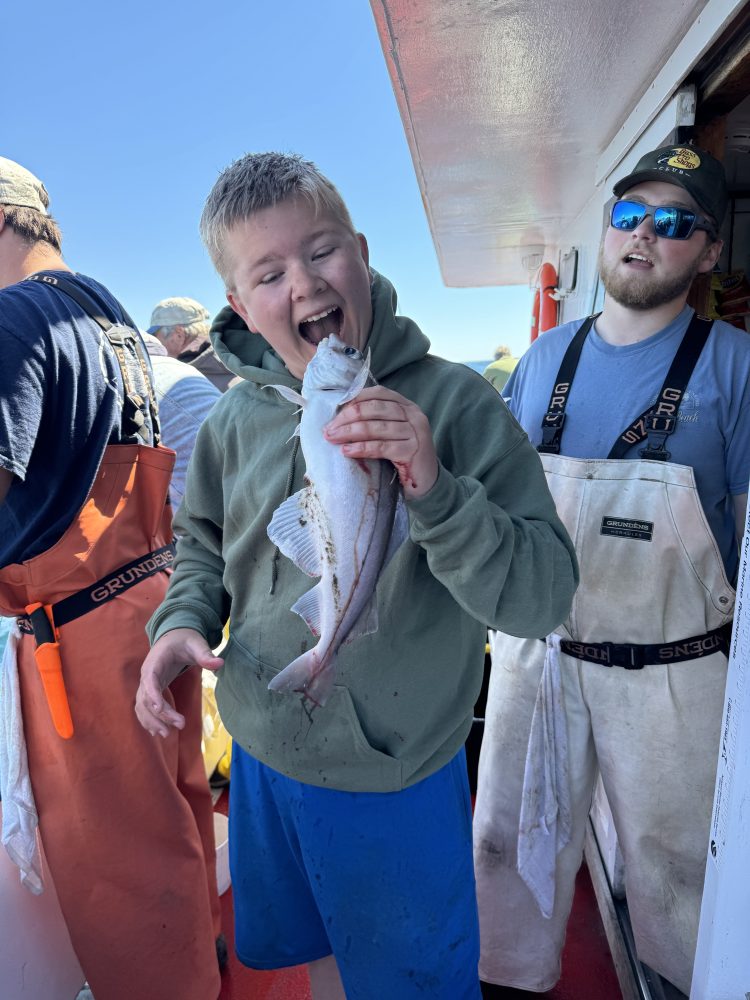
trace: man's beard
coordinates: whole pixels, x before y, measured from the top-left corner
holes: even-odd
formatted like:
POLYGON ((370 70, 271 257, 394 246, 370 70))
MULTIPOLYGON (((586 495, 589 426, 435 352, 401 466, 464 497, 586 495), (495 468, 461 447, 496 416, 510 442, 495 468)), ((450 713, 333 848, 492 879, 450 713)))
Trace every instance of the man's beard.
MULTIPOLYGON (((645 311, 657 308, 670 302, 687 293, 698 270, 702 254, 694 261, 687 264, 677 273, 659 280, 638 281, 639 275, 628 275, 616 270, 617 265, 611 266, 603 259, 603 245, 600 246, 598 263, 600 278, 607 294, 621 305, 634 310, 645 311)), ((643 274, 644 278, 648 279, 648 274, 643 274)))

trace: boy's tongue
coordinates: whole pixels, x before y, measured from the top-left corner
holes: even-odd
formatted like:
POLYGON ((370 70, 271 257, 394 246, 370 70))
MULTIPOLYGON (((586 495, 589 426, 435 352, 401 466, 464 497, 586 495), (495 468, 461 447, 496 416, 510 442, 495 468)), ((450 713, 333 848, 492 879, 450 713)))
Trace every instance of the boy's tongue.
POLYGON ((331 334, 338 334, 340 330, 342 317, 340 309, 336 309, 319 319, 300 324, 300 329, 306 339, 317 345, 325 338, 331 334))

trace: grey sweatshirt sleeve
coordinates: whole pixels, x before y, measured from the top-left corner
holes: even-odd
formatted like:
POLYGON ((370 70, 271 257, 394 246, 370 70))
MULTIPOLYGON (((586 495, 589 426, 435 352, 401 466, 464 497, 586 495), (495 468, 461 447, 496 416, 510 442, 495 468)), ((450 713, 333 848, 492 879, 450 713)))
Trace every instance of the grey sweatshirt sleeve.
POLYGON ((578 569, 573 545, 555 510, 538 454, 501 399, 487 385, 470 394, 464 392, 442 399, 440 414, 432 426, 441 465, 438 478, 430 493, 409 503, 411 538, 425 550, 430 570, 467 612, 490 627, 521 637, 544 637, 567 617, 578 581, 578 569))

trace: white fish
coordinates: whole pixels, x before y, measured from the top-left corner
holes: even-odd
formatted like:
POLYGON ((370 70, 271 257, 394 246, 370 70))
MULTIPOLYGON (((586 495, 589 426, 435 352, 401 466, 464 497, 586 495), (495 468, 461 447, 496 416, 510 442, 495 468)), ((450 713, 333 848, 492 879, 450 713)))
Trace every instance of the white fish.
POLYGON ((321 341, 305 372, 301 395, 285 386, 273 386, 281 395, 303 407, 298 432, 307 467, 305 487, 285 501, 275 512, 267 531, 272 542, 306 574, 321 580, 295 603, 291 610, 303 617, 320 642, 287 665, 269 684, 270 690, 299 692, 314 705, 324 705, 334 686, 336 652, 342 643, 376 631, 378 626, 375 590, 381 570, 408 534, 408 519, 394 467, 387 461, 350 459, 324 437, 323 430, 344 404, 356 397, 367 384, 373 384, 367 358, 333 334, 321 341))

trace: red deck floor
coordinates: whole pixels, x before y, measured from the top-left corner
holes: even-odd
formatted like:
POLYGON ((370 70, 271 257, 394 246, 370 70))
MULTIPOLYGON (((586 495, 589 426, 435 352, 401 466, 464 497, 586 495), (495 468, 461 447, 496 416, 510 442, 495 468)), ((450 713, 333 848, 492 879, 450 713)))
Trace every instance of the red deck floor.
MULTIPOLYGON (((553 991, 540 995, 551 1000, 621 1000, 621 994, 609 951, 588 872, 584 866, 578 874, 576 893, 563 956, 562 978, 553 991)), ((306 967, 298 967, 272 972, 260 972, 243 967, 234 954, 232 892, 231 887, 222 897, 223 924, 230 955, 228 966, 224 972, 219 1000, 310 1000, 311 996, 306 967)), ((497 996, 524 996, 516 991, 497 991, 497 996)), ((226 793, 216 806, 219 811, 226 812, 226 793)))

